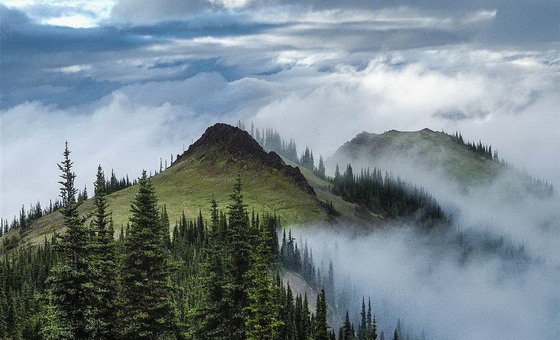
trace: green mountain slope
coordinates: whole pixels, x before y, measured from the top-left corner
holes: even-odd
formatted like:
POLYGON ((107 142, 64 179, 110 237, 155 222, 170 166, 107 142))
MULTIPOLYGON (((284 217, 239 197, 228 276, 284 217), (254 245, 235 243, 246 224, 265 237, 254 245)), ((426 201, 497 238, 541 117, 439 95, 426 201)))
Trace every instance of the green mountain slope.
MULTIPOLYGON (((230 201, 229 198, 238 175, 242 180, 244 198, 250 212, 254 209, 255 213, 269 213, 278 215, 283 225, 295 225, 319 221, 325 221, 329 219, 327 212, 313 189, 298 169, 285 164, 277 154, 265 152, 247 132, 225 124, 217 124, 207 129, 200 139, 196 142, 167 169, 152 178, 160 206, 165 205, 172 225, 184 212, 188 219, 197 217, 200 210, 205 217, 209 217, 210 200, 214 198, 218 202, 219 208, 225 210, 230 201)), ((45 236, 50 237, 54 231, 61 231, 61 219, 58 211, 36 220, 18 243, 23 246, 35 244, 43 241, 45 236)), ((128 222, 130 215, 130 204, 137 191, 137 186, 133 186, 108 195, 109 208, 117 230, 128 222)), ((82 204, 80 211, 82 215, 87 215, 92 208, 91 199, 82 204)), ((12 231, 6 237, 14 236, 17 231, 12 231)), ((0 243, 0 252, 3 247, 0 243)))
POLYGON ((392 130, 381 134, 377 134, 364 132, 359 134, 353 139, 340 147, 334 155, 326 163, 331 167, 337 164, 342 167, 349 163, 355 163, 361 166, 376 166, 384 170, 397 169, 405 164, 412 167, 429 169, 434 172, 438 171, 459 183, 463 185, 481 184, 493 179, 503 170, 503 166, 497 162, 486 158, 472 151, 466 146, 459 143, 451 136, 442 132, 435 132, 429 129, 413 132, 404 132, 392 130))
POLYGON ((549 197, 553 195, 553 186, 535 178, 492 156, 491 148, 483 145, 467 145, 461 138, 441 132, 435 132, 429 129, 413 132, 402 132, 393 130, 380 134, 363 132, 344 144, 325 163, 332 173, 338 163, 341 174, 345 169, 347 164, 352 164, 354 173, 358 173, 361 168, 376 168, 422 187, 439 199, 447 200, 450 192, 462 194, 473 192, 484 192, 484 199, 492 197, 504 200, 522 200, 527 195, 538 197, 549 197))

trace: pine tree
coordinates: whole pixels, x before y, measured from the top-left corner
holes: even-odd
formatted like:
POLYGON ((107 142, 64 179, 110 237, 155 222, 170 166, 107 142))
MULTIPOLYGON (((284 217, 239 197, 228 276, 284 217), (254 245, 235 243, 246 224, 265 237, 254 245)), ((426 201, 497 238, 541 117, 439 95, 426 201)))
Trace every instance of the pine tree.
POLYGON ((258 244, 252 258, 252 266, 248 273, 251 282, 251 286, 248 290, 249 304, 246 310, 247 316, 246 320, 247 334, 247 340, 273 340, 277 338, 278 328, 281 324, 278 318, 279 305, 276 304, 275 299, 276 294, 273 280, 270 276, 269 271, 272 265, 272 253, 270 247, 269 232, 264 228, 259 235, 258 244))
POLYGON ((67 321, 63 328, 66 335, 66 331, 75 339, 88 339, 95 336, 91 318, 93 313, 94 297, 91 281, 89 248, 91 241, 90 229, 85 226, 83 218, 78 215, 76 196, 77 191, 74 185, 75 175, 72 171, 73 162, 69 159, 70 152, 66 143, 63 162, 57 165, 62 173, 60 177, 62 206, 61 212, 66 233, 60 237, 56 244, 56 249, 63 255, 63 260, 51 270, 51 274, 48 280, 47 302, 50 306, 45 309, 49 314, 43 315, 45 326, 44 336, 49 337, 48 329, 59 329, 58 326, 48 324, 55 318, 49 318, 48 315, 64 315, 67 321))
POLYGON ((322 288, 320 293, 317 297, 316 314, 315 318, 314 335, 314 340, 328 340, 329 338, 327 318, 327 305, 324 288, 323 290, 322 288))
POLYGON ((336 296, 334 280, 334 268, 332 262, 333 261, 329 261, 329 265, 327 277, 324 283, 325 287, 325 290, 327 298, 327 302, 329 305, 334 307, 335 305, 336 296))
POLYGON ((322 179, 326 179, 326 170, 324 164, 323 157, 321 156, 320 155, 318 167, 316 173, 318 177, 322 179))
POLYGON ((70 340, 74 339, 74 333, 68 321, 67 315, 62 310, 58 308, 56 302, 52 301, 54 297, 51 295, 47 295, 46 299, 48 302, 44 304, 41 314, 43 324, 39 333, 42 339, 47 340, 70 340))
POLYGON ((354 339, 354 335, 353 326, 351 322, 350 323, 349 314, 347 310, 346 313, 345 320, 340 332, 338 333, 342 336, 341 340, 352 340, 354 339))
POLYGON ((366 329, 368 336, 372 333, 372 329, 374 322, 374 320, 372 320, 372 313, 371 300, 372 299, 368 298, 368 307, 366 319, 367 321, 366 329))
POLYGON ((359 340, 367 340, 367 323, 365 302, 365 298, 362 299, 361 317, 360 322, 358 326, 358 332, 357 336, 359 340))
POLYGON ((4 282, 5 273, 2 272, 2 267, 0 267, 0 338, 6 338, 8 329, 7 324, 7 319, 6 317, 8 312, 7 307, 7 297, 5 293, 4 282))
POLYGON ((234 186, 234 192, 230 196, 232 202, 228 207, 227 249, 224 290, 224 297, 228 305, 228 318, 223 321, 227 330, 227 336, 232 340, 245 338, 246 334, 245 320, 246 312, 245 308, 249 305, 248 289, 250 285, 250 281, 247 275, 251 266, 252 237, 249 228, 249 219, 243 199, 242 190, 242 184, 239 175, 234 186))
POLYGON ((132 204, 131 210, 132 214, 130 229, 125 239, 125 251, 122 272, 122 298, 123 302, 122 313, 120 321, 123 325, 123 336, 127 338, 146 339, 157 339, 173 333, 176 325, 175 312, 171 302, 172 289, 170 279, 171 267, 164 244, 164 233, 168 231, 163 228, 157 207, 157 198, 152 184, 144 170, 139 181, 139 190, 132 204))
POLYGON ((227 256, 224 237, 227 229, 227 225, 224 227, 220 219, 220 215, 216 201, 213 199, 211 202, 211 221, 208 244, 206 251, 206 259, 201 271, 206 274, 201 279, 202 290, 201 303, 197 308, 193 319, 193 323, 190 328, 192 337, 196 339, 228 339, 226 332, 227 325, 223 322, 228 318, 228 310, 224 295, 225 294, 224 285, 225 256, 227 256))
POLYGON ((377 324, 375 315, 373 315, 371 326, 371 328, 369 332, 369 335, 368 340, 377 340, 377 324))
POLYGON ((90 247, 91 259, 90 265, 92 274, 92 281, 95 292, 95 305, 94 314, 91 318, 96 321, 92 324, 95 328, 94 332, 96 339, 114 339, 117 335, 117 308, 116 303, 117 281, 117 262, 116 247, 114 239, 114 229, 112 224, 109 219, 108 204, 105 196, 107 192, 105 178, 101 166, 98 166, 96 181, 94 184, 95 188, 94 207, 94 218, 92 224, 93 241, 90 247))
POLYGON ((393 337, 393 340, 398 340, 400 339, 398 333, 397 329, 395 329, 393 337))

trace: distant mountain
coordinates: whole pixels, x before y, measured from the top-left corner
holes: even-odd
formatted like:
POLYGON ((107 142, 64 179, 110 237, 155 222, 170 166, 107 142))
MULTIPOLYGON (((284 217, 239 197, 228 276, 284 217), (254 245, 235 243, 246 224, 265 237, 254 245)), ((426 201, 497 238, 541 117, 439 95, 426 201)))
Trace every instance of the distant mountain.
POLYGON ((449 185, 457 186, 458 190, 468 190, 472 188, 481 187, 499 182, 509 187, 512 192, 530 192, 540 195, 551 195, 552 187, 521 172, 492 156, 491 148, 481 145, 476 145, 463 142, 462 138, 442 132, 436 132, 426 128, 420 131, 404 132, 393 130, 380 134, 362 132, 339 148, 325 163, 332 173, 338 163, 341 172, 347 164, 353 164, 355 172, 362 168, 372 167, 391 172, 409 181, 415 182, 425 187, 430 191, 433 187, 449 185))
MULTIPOLYGON (((224 124, 217 124, 208 128, 202 136, 167 169, 152 178, 160 206, 166 206, 172 227, 184 212, 189 219, 198 216, 199 211, 208 218, 211 199, 216 199, 220 209, 226 210, 237 176, 242 178, 244 201, 248 206, 249 212, 276 214, 284 225, 294 225, 319 221, 327 221, 329 217, 324 205, 317 197, 313 188, 307 181, 298 168, 287 165, 275 152, 266 152, 247 132, 235 127, 224 124)), ((109 208, 117 231, 128 222, 130 215, 130 205, 137 191, 137 186, 132 186, 108 195, 109 208)), ((24 234, 21 244, 35 244, 43 241, 45 235, 50 236, 56 230, 62 230, 60 212, 55 212, 38 219, 24 234)), ((81 213, 85 215, 92 209, 92 199, 84 202, 80 208, 81 213)))

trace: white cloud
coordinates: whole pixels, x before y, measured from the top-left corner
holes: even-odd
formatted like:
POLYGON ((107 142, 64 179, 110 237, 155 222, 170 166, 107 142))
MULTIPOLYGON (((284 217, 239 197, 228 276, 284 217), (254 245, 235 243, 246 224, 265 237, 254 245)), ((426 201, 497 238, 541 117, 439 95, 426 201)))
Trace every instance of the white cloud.
POLYGON ((159 158, 170 159, 170 154, 176 155, 182 151, 182 144, 196 133, 200 132, 210 121, 206 118, 197 119, 196 123, 185 123, 193 114, 186 109, 166 103, 155 106, 139 105, 121 92, 116 92, 100 102, 99 107, 85 108, 74 108, 64 111, 37 103, 25 103, 0 113, 2 127, 1 142, 2 148, 1 152, 2 164, 0 184, 2 193, 1 206, 2 216, 9 219, 24 203, 27 207, 38 199, 45 205, 51 199, 58 197, 58 179, 59 173, 56 163, 61 161, 64 141, 68 140, 77 176, 77 187, 81 190, 86 182, 91 193, 97 164, 101 164, 108 173, 113 167, 119 177, 128 174, 133 178, 138 177, 142 169, 153 171, 159 168, 159 158))
MULTIPOLYGON (((560 336, 557 282, 560 278, 557 267, 541 263, 520 264, 511 259, 504 259, 488 254, 478 257, 476 253, 466 261, 462 261, 462 249, 456 245, 449 245, 440 237, 438 242, 416 233, 407 227, 380 229, 369 234, 362 232, 352 235, 352 228, 339 224, 337 233, 328 228, 312 227, 302 230, 303 237, 312 249, 316 264, 333 262, 338 293, 345 292, 352 298, 351 317, 357 321, 362 296, 371 297, 372 306, 378 322, 378 332, 384 330, 386 335, 391 334, 399 317, 412 338, 418 338, 423 331, 428 339, 552 339, 560 336)), ((558 230, 547 234, 558 238, 558 230)))
POLYGON ((97 23, 95 19, 82 15, 73 15, 69 16, 64 16, 43 20, 43 23, 54 26, 62 26, 76 28, 87 28, 96 27, 97 23))
POLYGON ((73 65, 65 67, 60 68, 55 70, 56 71, 64 73, 77 73, 83 71, 87 71, 92 69, 92 65, 87 64, 85 65, 73 65))
POLYGON ((79 0, 75 1, 61 0, 5 0, 1 2, 7 6, 21 10, 32 19, 44 24, 77 28, 97 27, 101 22, 109 17, 110 11, 116 1, 112 0, 79 0))

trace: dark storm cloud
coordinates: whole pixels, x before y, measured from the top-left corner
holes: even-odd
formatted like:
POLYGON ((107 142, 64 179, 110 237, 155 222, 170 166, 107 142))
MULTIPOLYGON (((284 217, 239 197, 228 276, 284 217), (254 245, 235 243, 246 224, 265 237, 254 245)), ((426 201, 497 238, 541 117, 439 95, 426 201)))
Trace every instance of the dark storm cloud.
POLYGON ((560 2, 545 2, 541 3, 529 1, 513 5, 502 4, 498 9, 496 20, 491 24, 488 32, 480 38, 487 43, 511 44, 526 43, 531 44, 542 43, 559 42, 560 38, 560 2))
MULTIPOLYGON (((5 7, 0 5, 2 32, 0 39, 2 50, 0 69, 2 75, 0 108, 8 108, 26 101, 39 100, 47 104, 55 104, 62 108, 95 101, 127 83, 119 80, 97 79, 89 73, 65 68, 86 64, 92 67, 100 63, 105 63, 114 68, 119 68, 118 61, 124 59, 150 57, 146 49, 156 44, 167 44, 173 39, 191 39, 197 37, 255 34, 279 25, 255 24, 245 24, 239 21, 221 22, 219 27, 205 27, 196 21, 192 23, 179 21, 140 26, 119 28, 112 26, 106 26, 90 28, 79 28, 61 27, 38 24, 21 11, 5 7), (113 59, 117 63, 109 63, 113 59)), ((144 69, 173 68, 177 71, 162 77, 169 80, 190 78, 200 72, 219 72, 229 80, 239 79, 244 76, 242 69, 232 65, 224 65, 219 62, 219 58, 213 56, 209 58, 193 58, 180 61, 157 61, 150 65, 146 65, 144 69)), ((152 80, 161 80, 162 76, 151 77, 152 80)), ((138 65, 138 73, 142 72, 142 65, 138 65)), ((156 52, 151 57, 159 57, 156 52)))
MULTIPOLYGON (((212 25, 208 22, 205 26, 200 22, 194 20, 190 21, 167 21, 156 24, 135 26, 126 29, 125 32, 131 34, 141 36, 151 36, 165 38, 192 38, 202 36, 214 36, 218 37, 229 36, 249 35, 264 32, 271 29, 276 29, 286 27, 286 24, 270 24, 257 22, 253 22, 246 18, 247 22, 236 20, 227 20, 218 24, 212 25)), ((202 16, 213 20, 216 16, 202 16)))
POLYGON ((23 12, 5 7, 0 5, 0 14, 2 21, 2 33, 0 42, 3 47, 2 59, 9 61, 22 56, 32 56, 39 53, 84 52, 98 52, 136 48, 154 42, 143 39, 139 36, 124 34, 117 29, 112 27, 76 28, 54 26, 37 24, 27 17, 23 12))
POLYGON ((98 99, 117 87, 105 81, 97 81, 83 75, 53 72, 53 69, 79 64, 96 58, 96 54, 116 51, 133 50, 150 43, 138 36, 123 34, 114 28, 103 27, 93 28, 74 28, 43 25, 36 23, 20 11, 8 8, 0 5, 1 27, 0 43, 2 50, 0 67, 2 94, 0 107, 4 108, 13 106, 25 101, 42 100, 47 103, 59 104, 64 107, 98 99))
POLYGON ((166 20, 181 19, 206 9, 212 8, 211 2, 204 0, 191 0, 185 1, 179 0, 160 0, 156 1, 150 0, 122 0, 117 2, 112 11, 113 16, 123 21, 142 22, 156 22, 162 19, 166 20))

